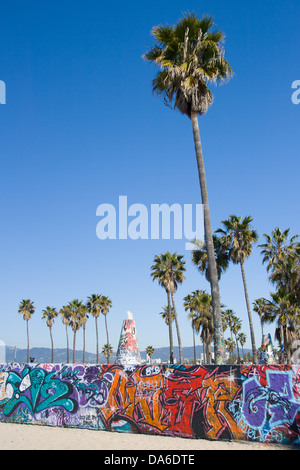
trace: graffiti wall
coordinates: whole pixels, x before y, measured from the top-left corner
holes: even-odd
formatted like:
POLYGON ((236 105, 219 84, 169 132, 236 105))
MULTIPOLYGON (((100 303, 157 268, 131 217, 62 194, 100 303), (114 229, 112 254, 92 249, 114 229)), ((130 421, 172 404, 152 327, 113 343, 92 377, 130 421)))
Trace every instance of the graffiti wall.
POLYGON ((0 369, 0 421, 5 422, 27 423, 126 432, 134 432, 193 438, 245 440, 263 442, 300 443, 300 366, 283 365, 221 366, 181 366, 123 365, 1 364, 0 369))

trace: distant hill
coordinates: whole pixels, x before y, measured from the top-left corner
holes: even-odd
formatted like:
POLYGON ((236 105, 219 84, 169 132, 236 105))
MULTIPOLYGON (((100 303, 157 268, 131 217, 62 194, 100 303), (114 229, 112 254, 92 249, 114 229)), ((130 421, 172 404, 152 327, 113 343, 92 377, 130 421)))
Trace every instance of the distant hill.
MULTIPOLYGON (((32 362, 39 363, 44 363, 51 362, 51 348, 30 348, 30 358, 34 358, 32 362)), ((16 349, 16 354, 13 347, 6 346, 6 362, 14 362, 14 361, 22 363, 27 361, 27 349, 16 349)), ((54 363, 66 363, 67 359, 67 348, 56 348, 54 351, 54 363)), ((161 359, 162 362, 167 362, 169 359, 169 347, 155 349, 152 359, 161 359)), ((193 360, 194 353, 193 351, 193 347, 183 347, 183 355, 184 359, 193 360)), ((96 363, 96 354, 86 351, 85 354, 85 363, 96 363)), ((82 362, 83 356, 83 351, 79 350, 75 352, 75 362, 82 362)), ((174 346, 174 356, 179 362, 179 356, 178 347, 174 346)), ((99 363, 106 363, 105 355, 99 354, 99 363)), ((203 348, 198 346, 196 349, 197 353, 197 358, 199 358, 203 348)), ((116 353, 113 353, 110 358, 110 363, 114 363, 116 359, 116 353)), ((147 356, 145 351, 140 352, 142 360, 146 360, 147 356)), ((73 352, 70 348, 69 353, 69 359, 72 363, 73 356, 73 352)))
MULTIPOLYGON (((34 360, 31 362, 40 363, 47 363, 51 362, 51 348, 31 348, 29 356, 34 360)), ((27 349, 17 349, 15 358, 15 351, 13 347, 6 346, 6 362, 15 362, 23 363, 27 361, 27 349)), ((163 362, 168 362, 169 358, 169 347, 164 347, 162 348, 156 348, 152 357, 152 360, 159 359, 163 362)), ((56 348, 54 351, 54 363, 67 363, 67 348, 56 348)), ((183 347, 182 349, 184 361, 193 361, 194 355, 194 351, 193 347, 183 347)), ((85 363, 96 363, 96 354, 86 351, 85 354, 85 363)), ((77 350, 75 356, 75 362, 82 362, 83 356, 83 350, 77 350)), ((196 346, 196 356, 199 360, 203 350, 202 346, 196 346)), ((174 356, 179 363, 179 354, 178 347, 174 345, 174 356)), ((99 354, 99 363, 106 364, 106 359, 103 354, 99 354)), ((114 363, 116 359, 116 353, 113 353, 110 358, 110 363, 114 363)), ((146 360, 146 351, 140 351, 142 361, 146 360)), ((71 348, 69 351, 69 361, 72 362, 73 356, 73 352, 71 348)), ((244 349, 244 354, 251 351, 248 349, 244 349)))

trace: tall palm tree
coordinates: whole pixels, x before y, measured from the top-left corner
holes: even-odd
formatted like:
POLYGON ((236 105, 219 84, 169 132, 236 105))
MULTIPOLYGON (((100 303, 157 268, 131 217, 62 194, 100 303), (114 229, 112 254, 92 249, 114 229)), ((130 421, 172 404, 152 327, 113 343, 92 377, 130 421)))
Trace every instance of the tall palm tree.
POLYGON ((234 311, 231 309, 224 309, 222 312, 222 317, 224 324, 224 330, 225 332, 228 327, 230 331, 231 340, 232 338, 233 328, 234 320, 236 317, 234 311))
POLYGON ((67 363, 69 363, 69 347, 68 328, 69 324, 70 326, 71 320, 71 314, 70 310, 68 306, 64 306, 60 309, 60 313, 62 317, 62 322, 65 326, 66 330, 66 334, 67 350, 67 363))
POLYGON ((266 311, 267 306, 268 304, 268 300, 264 298, 257 298, 253 303, 253 309, 258 315, 260 320, 262 337, 263 339, 264 333, 263 327, 264 321, 264 314, 266 311))
POLYGON ((74 300, 70 302, 69 301, 68 307, 70 311, 70 324, 73 331, 73 363, 75 363, 76 338, 76 334, 82 325, 81 324, 82 315, 82 311, 84 307, 82 302, 77 299, 74 300))
POLYGON ((287 363, 290 363, 292 344, 298 337, 298 330, 300 323, 300 307, 296 306, 296 307, 290 302, 289 297, 283 290, 279 290, 278 292, 270 294, 272 300, 266 302, 263 321, 267 323, 277 322, 276 338, 283 347, 284 358, 287 363))
POLYGON ((199 334, 201 329, 200 337, 201 337, 203 344, 203 348, 204 362, 210 364, 212 355, 211 350, 211 343, 213 339, 214 326, 213 322, 212 299, 210 294, 203 290, 197 290, 191 294, 194 298, 193 304, 194 308, 194 316, 193 320, 195 331, 199 334))
POLYGON ((194 294, 190 294, 184 297, 183 302, 184 300, 184 304, 185 311, 189 311, 188 318, 189 319, 191 320, 193 337, 193 344, 194 358, 194 362, 196 365, 196 352, 195 331, 195 321, 194 321, 197 317, 197 307, 196 302, 197 304, 195 292, 192 293, 194 294))
POLYGON ((101 312, 101 304, 100 306, 101 295, 97 294, 92 294, 89 298, 88 296, 88 301, 86 305, 88 311, 95 319, 96 342, 96 362, 98 365, 99 361, 99 346, 98 325, 98 319, 101 312))
POLYGON ((85 351, 86 345, 85 347, 86 331, 86 323, 88 318, 89 318, 87 314, 87 307, 83 302, 79 313, 79 322, 83 329, 83 363, 85 363, 85 351))
POLYGON ((58 315, 58 313, 56 309, 52 307, 47 306, 42 312, 43 313, 42 318, 46 320, 46 323, 49 328, 51 344, 51 361, 53 364, 54 360, 54 353, 53 340, 52 329, 54 321, 54 320, 58 315))
POLYGON ((231 261, 235 264, 240 264, 244 288, 245 297, 248 315, 254 363, 257 363, 257 354, 255 342, 255 338, 251 312, 248 292, 244 267, 244 263, 252 251, 252 246, 258 239, 257 233, 250 225, 253 219, 249 216, 243 219, 234 215, 230 215, 229 219, 222 221, 225 230, 219 228, 216 232, 222 234, 221 242, 224 246, 229 248, 229 254, 231 261))
POLYGON ((175 26, 156 26, 151 30, 156 42, 143 57, 160 68, 153 81, 153 92, 164 97, 165 104, 172 105, 185 115, 191 119, 202 201, 204 212, 205 241, 207 249, 214 317, 214 340, 216 363, 221 365, 224 355, 224 342, 221 317, 221 310, 217 268, 215 259, 205 171, 198 120, 198 115, 204 115, 213 102, 213 96, 211 91, 208 87, 208 83, 219 83, 230 78, 232 74, 232 70, 224 56, 224 49, 223 44, 225 36, 222 32, 212 29, 214 22, 211 16, 204 16, 200 19, 194 14, 187 13, 175 26))
POLYGON ((22 300, 19 306, 18 313, 22 314, 23 318, 26 322, 27 340, 27 364, 29 361, 29 328, 28 323, 35 311, 34 302, 33 302, 29 299, 26 299, 22 300))
MULTIPOLYGON (((110 298, 102 295, 100 299, 100 304, 101 312, 104 316, 105 320, 105 324, 107 340, 107 344, 109 344, 109 338, 107 322, 107 316, 109 312, 109 310, 112 306, 112 302, 110 298)), ((109 364, 110 355, 109 354, 109 349, 108 351, 108 355, 106 356, 107 360, 107 364, 109 364)))
POLYGON ((285 259, 287 253, 293 250, 299 243, 294 241, 300 236, 295 234, 289 241, 288 239, 290 228, 282 231, 277 226, 271 233, 270 235, 264 233, 263 235, 266 239, 264 244, 258 246, 264 249, 260 252, 263 256, 263 264, 268 262, 267 267, 267 272, 273 269, 277 262, 285 259))
POLYGON ((271 272, 270 277, 271 282, 275 284, 278 290, 284 290, 287 295, 289 295, 289 299, 296 307, 300 302, 300 243, 296 240, 300 235, 295 235, 289 239, 288 238, 290 229, 287 229, 282 232, 277 226, 274 231, 272 231, 271 235, 265 234, 266 243, 258 246, 264 249, 260 252, 263 256, 263 263, 268 262, 266 271, 271 272))
POLYGON ((170 353, 170 361, 172 364, 174 359, 173 354, 173 341, 172 332, 171 309, 170 296, 172 300, 172 305, 174 312, 174 318, 176 327, 179 351, 180 363, 183 363, 182 347, 177 315, 174 298, 174 294, 177 290, 178 284, 181 284, 185 278, 184 274, 185 268, 185 262, 182 256, 175 252, 175 253, 166 252, 165 254, 161 254, 160 256, 156 255, 154 259, 154 263, 151 268, 151 275, 154 280, 158 280, 159 284, 166 290, 168 298, 169 320, 170 353))
POLYGON ((241 321, 237 316, 236 318, 235 316, 234 321, 232 328, 232 331, 235 337, 236 346, 238 359, 238 363, 240 363, 240 355, 238 341, 238 336, 237 336, 241 328, 241 321))

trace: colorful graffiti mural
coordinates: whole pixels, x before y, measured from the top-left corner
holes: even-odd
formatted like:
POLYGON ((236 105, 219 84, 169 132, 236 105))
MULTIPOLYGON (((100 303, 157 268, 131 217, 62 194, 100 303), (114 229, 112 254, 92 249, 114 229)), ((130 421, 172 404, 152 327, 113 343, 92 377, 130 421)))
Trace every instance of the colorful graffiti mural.
POLYGON ((1 364, 0 369, 0 421, 116 431, 212 439, 225 439, 283 443, 300 443, 300 366, 282 365, 222 366, 181 366, 126 365, 14 364, 1 364))

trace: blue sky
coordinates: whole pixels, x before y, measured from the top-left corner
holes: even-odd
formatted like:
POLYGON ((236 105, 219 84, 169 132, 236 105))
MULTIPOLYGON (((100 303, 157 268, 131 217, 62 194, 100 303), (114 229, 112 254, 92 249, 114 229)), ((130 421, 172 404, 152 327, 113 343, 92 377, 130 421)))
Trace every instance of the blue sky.
MULTIPOLYGON (((300 10, 297 1, 192 1, 114 2, 54 0, 50 2, 30 1, 14 1, 1 6, 0 25, 0 79, 6 83, 6 105, 0 105, 1 210, 0 299, 1 339, 11 346, 26 347, 25 323, 17 312, 21 299, 30 298, 35 302, 36 312, 30 322, 30 346, 50 346, 49 331, 41 319, 41 311, 48 305, 58 308, 75 298, 85 300, 87 296, 97 292, 111 297, 113 304, 108 320, 112 346, 116 351, 122 322, 128 309, 134 313, 141 350, 150 345, 154 347, 168 346, 168 330, 158 314, 166 303, 166 294, 149 276, 154 256, 167 250, 183 254, 187 262, 186 282, 175 293, 183 346, 192 346, 191 328, 182 306, 183 297, 197 288, 209 290, 209 285, 192 264, 183 240, 99 240, 96 235, 96 208, 103 203, 117 204, 120 195, 127 195, 129 205, 162 203, 201 204, 191 125, 187 118, 167 108, 160 99, 152 95, 151 84, 155 69, 140 57, 153 42, 150 32, 154 25, 175 23, 186 10, 213 15, 217 26, 226 33, 226 56, 236 74, 228 84, 212 89, 216 101, 200 122, 213 230, 232 213, 241 216, 250 215, 263 243, 262 233, 270 233, 277 225, 282 229, 290 227, 291 234, 300 233, 298 201, 300 107, 291 102, 293 80, 299 80, 300 10)), ((220 282, 221 302, 239 314, 248 338, 247 347, 251 346, 241 274, 238 266, 231 266, 220 282)), ((259 250, 256 246, 245 265, 250 301, 269 294, 271 289, 259 250)), ((53 328, 55 347, 65 347, 64 330, 59 318, 53 328)), ((92 318, 87 325, 87 351, 95 351, 94 323, 92 318)), ((259 320, 253 312, 257 347, 261 342, 259 320)), ((100 322, 100 343, 105 342, 103 317, 100 322)), ((77 347, 81 347, 82 341, 79 333, 77 347)))

